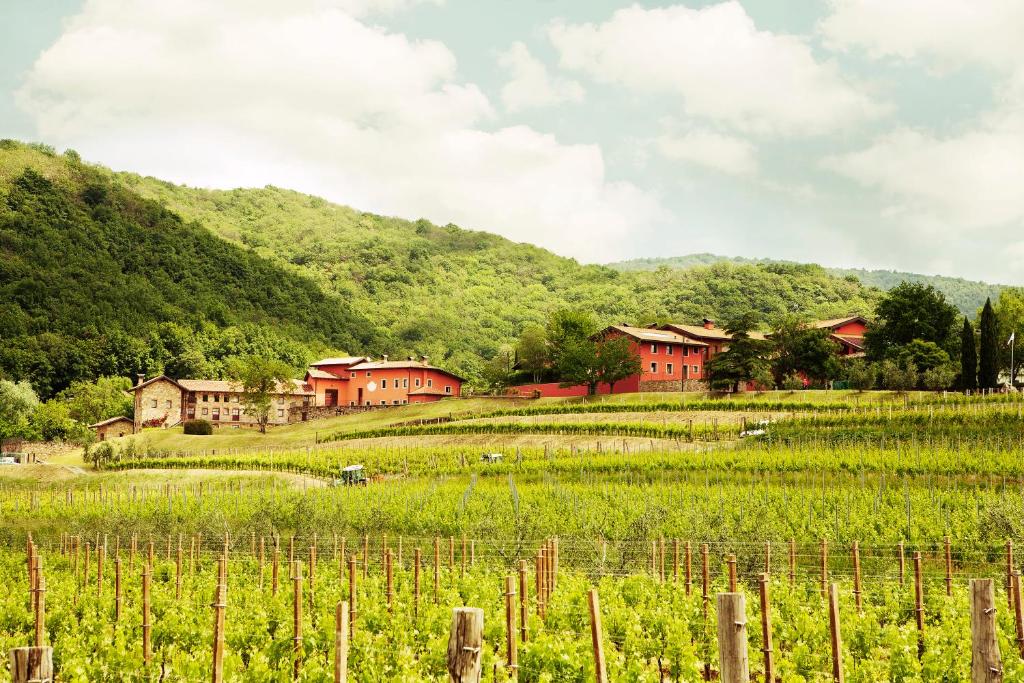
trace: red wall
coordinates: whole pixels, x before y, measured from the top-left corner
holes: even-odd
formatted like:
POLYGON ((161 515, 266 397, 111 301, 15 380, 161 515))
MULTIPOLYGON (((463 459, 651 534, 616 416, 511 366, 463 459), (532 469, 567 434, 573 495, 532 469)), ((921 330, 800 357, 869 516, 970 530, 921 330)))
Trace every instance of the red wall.
POLYGON ((866 328, 865 324, 859 321, 851 321, 833 330, 834 333, 840 335, 863 337, 866 332, 866 328))
MULTIPOLYGON (((538 384, 519 385, 509 389, 522 397, 532 397, 535 391, 539 391, 542 397, 567 397, 586 396, 588 389, 586 385, 577 385, 566 387, 560 387, 558 383, 542 383, 538 384)), ((614 387, 614 393, 634 393, 639 391, 639 378, 634 376, 616 383, 614 387)), ((611 393, 607 384, 599 384, 597 388, 597 394, 607 394, 611 393)))

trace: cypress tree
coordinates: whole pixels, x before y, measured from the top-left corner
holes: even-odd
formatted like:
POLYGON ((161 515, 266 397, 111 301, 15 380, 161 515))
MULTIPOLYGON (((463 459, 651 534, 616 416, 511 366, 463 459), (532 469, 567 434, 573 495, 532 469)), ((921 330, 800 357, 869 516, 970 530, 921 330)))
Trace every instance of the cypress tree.
POLYGON ((980 388, 987 389, 996 388, 998 381, 998 358, 999 354, 998 341, 998 335, 995 316, 990 299, 987 299, 980 317, 980 337, 979 360, 978 383, 980 388))
POLYGON ((961 388, 972 391, 977 389, 978 372, 977 368, 978 364, 976 345, 973 326, 965 315, 961 339, 961 388))

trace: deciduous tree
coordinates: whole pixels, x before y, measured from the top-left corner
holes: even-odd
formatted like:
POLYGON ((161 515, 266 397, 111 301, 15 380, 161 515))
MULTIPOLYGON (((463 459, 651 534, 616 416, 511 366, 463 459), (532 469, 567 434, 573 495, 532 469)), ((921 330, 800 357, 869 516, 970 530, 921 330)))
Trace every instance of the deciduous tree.
POLYGON ((269 421, 273 398, 278 397, 286 398, 295 392, 291 376, 291 368, 283 362, 255 356, 233 362, 231 368, 231 378, 241 386, 242 390, 241 402, 247 415, 255 419, 262 433, 266 433, 266 427, 269 421))

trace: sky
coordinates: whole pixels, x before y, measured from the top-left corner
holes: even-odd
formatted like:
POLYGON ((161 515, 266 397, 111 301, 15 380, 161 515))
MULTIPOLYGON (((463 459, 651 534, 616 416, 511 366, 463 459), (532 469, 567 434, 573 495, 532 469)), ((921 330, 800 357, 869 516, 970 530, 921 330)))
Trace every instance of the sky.
POLYGON ((284 186, 372 212, 490 231, 590 263, 704 252, 950 275, 1024 285, 1024 3, 1019 0, 704 0, 630 4, 600 0, 184 0, 0 0, 0 136, 75 149, 88 161, 203 188, 284 186))

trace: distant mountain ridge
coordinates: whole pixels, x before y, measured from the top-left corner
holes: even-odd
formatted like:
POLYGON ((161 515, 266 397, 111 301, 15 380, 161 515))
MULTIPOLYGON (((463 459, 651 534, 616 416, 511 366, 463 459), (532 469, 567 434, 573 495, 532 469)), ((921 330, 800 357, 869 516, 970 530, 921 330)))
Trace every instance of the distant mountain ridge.
MULTIPOLYGON (((887 291, 904 281, 931 285, 943 293, 963 314, 973 317, 989 296, 994 300, 1007 285, 993 284, 956 277, 936 275, 927 275, 902 271, 823 267, 826 272, 841 278, 856 277, 863 285, 887 291)), ((657 258, 641 258, 606 264, 611 268, 624 272, 654 271, 663 266, 682 270, 719 263, 801 265, 796 262, 783 260, 762 258, 730 257, 707 253, 699 253, 675 257, 657 258)))

